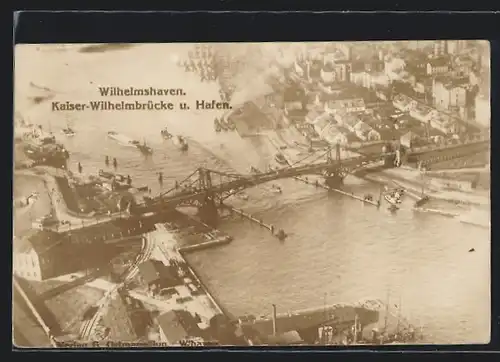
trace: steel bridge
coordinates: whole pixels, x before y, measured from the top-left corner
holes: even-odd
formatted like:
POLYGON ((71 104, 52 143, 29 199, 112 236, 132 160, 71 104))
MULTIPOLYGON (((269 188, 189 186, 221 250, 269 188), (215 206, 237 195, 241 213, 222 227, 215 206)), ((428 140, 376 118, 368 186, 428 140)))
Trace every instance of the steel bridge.
MULTIPOLYGON (((394 158, 397 151, 367 155, 362 155, 341 160, 340 153, 340 146, 336 146, 334 150, 329 148, 321 154, 315 153, 281 168, 247 175, 223 172, 205 168, 198 168, 190 175, 180 182, 176 182, 174 187, 154 198, 149 198, 143 203, 134 205, 134 214, 141 214, 149 212, 156 212, 181 206, 193 206, 198 208, 201 214, 206 216, 207 222, 217 215, 217 206, 229 197, 238 193, 245 189, 280 179, 296 177, 307 175, 321 175, 329 186, 335 187, 339 185, 347 174, 355 170, 359 170, 383 161, 387 167, 394 167, 394 158), (336 157, 332 158, 332 151, 336 151, 336 157)), ((457 145, 429 148, 421 148, 410 151, 404 157, 404 162, 419 162, 426 165, 437 162, 466 157, 489 149, 489 140, 480 140, 457 145)))

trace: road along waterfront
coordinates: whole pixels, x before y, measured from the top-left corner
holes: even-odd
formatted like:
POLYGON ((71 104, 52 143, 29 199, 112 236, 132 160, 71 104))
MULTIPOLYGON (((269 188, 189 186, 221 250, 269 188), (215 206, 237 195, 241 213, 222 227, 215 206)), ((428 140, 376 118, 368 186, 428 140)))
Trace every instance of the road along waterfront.
MULTIPOLYGON (((435 343, 485 342, 489 340, 490 302, 490 240, 489 231, 462 224, 455 220, 427 214, 414 213, 411 202, 405 203, 397 214, 392 214, 383 208, 378 209, 340 195, 332 194, 291 179, 279 181, 283 194, 272 193, 266 185, 247 190, 249 201, 235 200, 230 203, 286 231, 289 236, 285 243, 279 243, 269 232, 239 218, 224 220, 218 228, 236 238, 230 245, 194 253, 186 257, 217 299, 235 315, 250 313, 257 315, 271 314, 271 303, 277 304, 278 311, 300 309, 321 304, 326 293, 328 303, 355 301, 364 298, 384 298, 389 289, 392 304, 397 304, 408 319, 421 322, 429 340, 435 343), (469 248, 475 248, 476 253, 466 253, 469 248)), ((182 179, 200 166, 248 173, 250 165, 264 170, 272 161, 275 151, 263 138, 242 139, 235 133, 216 134, 213 130, 213 119, 218 113, 196 111, 183 113, 52 113, 45 103, 26 110, 28 120, 58 129, 65 127, 68 118, 72 118, 77 135, 64 143, 72 155, 70 167, 74 170, 78 161, 88 171, 104 168, 104 155, 118 158, 118 173, 131 175, 138 184, 149 183, 154 194, 162 189, 157 180, 157 172, 164 172, 164 187, 168 189, 175 179, 182 179), (147 141, 154 150, 152 157, 143 157, 136 150, 122 147, 105 137, 108 130, 115 130, 147 141), (166 125, 173 134, 184 134, 192 139, 189 151, 183 154, 168 141, 161 141, 160 131, 166 125)), ((193 99, 207 98, 210 93, 218 97, 216 85, 211 83, 199 84, 191 74, 185 74, 160 57, 154 56, 153 45, 145 45, 122 52, 83 56, 72 50, 44 55, 26 54, 16 59, 30 59, 30 66, 19 72, 36 83, 52 89, 60 96, 88 99, 97 92, 92 82, 141 86, 168 82, 172 88, 183 87, 193 99)), ((369 193, 378 194, 379 187, 358 179, 347 177, 344 189, 357 194, 369 193)))

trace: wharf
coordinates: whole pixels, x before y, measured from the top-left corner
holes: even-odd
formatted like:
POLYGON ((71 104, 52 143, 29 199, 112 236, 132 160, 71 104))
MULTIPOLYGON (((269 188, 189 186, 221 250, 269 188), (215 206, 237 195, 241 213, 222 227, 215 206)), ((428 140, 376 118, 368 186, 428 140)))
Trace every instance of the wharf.
MULTIPOLYGON (((335 304, 333 305, 325 306, 300 310, 288 313, 278 313, 276 316, 276 332, 279 334, 291 331, 299 331, 314 328, 318 328, 323 325, 341 326, 350 327, 354 322, 357 317, 362 326, 372 325, 380 321, 378 308, 371 308, 367 306, 352 304, 335 304)), ((255 319, 246 318, 242 322, 243 316, 240 320, 240 324, 244 327, 251 328, 263 335, 268 336, 273 334, 273 319, 271 315, 268 317, 262 317, 255 319)))
POLYGON ((191 312, 193 312, 205 317, 207 321, 212 317, 219 314, 224 314, 222 309, 199 278, 186 261, 178 244, 171 232, 166 228, 164 224, 156 224, 156 230, 148 234, 150 241, 152 241, 161 256, 165 265, 169 265, 173 259, 178 263, 182 263, 188 266, 188 269, 195 280, 201 287, 208 300, 203 300, 199 298, 199 294, 197 297, 191 296, 193 300, 187 305, 186 303, 185 308, 191 312))

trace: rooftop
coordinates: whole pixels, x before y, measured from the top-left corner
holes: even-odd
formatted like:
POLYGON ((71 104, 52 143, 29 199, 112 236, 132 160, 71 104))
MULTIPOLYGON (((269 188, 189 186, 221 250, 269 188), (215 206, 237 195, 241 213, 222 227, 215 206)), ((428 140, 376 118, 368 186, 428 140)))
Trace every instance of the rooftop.
POLYGON ((433 67, 440 67, 447 66, 448 64, 448 59, 444 57, 438 57, 440 58, 435 58, 429 59, 428 64, 429 64, 433 67))
POLYGON ((200 336, 200 330, 194 317, 189 312, 182 310, 171 310, 158 316, 157 320, 160 328, 167 339, 171 343, 176 343, 181 340, 191 337, 200 336))
POLYGON ((146 283, 149 284, 155 282, 159 280, 168 279, 176 279, 176 276, 172 274, 170 268, 160 261, 151 259, 142 263, 138 266, 140 274, 146 283))
POLYGON ((38 255, 42 254, 46 252, 57 245, 59 245, 63 240, 59 234, 55 232, 43 230, 32 229, 27 234, 20 238, 17 238, 14 240, 13 247, 15 251, 21 253, 25 253, 29 252, 33 249, 38 255))
POLYGON ((345 99, 333 100, 328 102, 328 107, 331 109, 335 109, 340 110, 350 108, 360 108, 365 106, 365 103, 363 98, 354 98, 352 99, 345 99))

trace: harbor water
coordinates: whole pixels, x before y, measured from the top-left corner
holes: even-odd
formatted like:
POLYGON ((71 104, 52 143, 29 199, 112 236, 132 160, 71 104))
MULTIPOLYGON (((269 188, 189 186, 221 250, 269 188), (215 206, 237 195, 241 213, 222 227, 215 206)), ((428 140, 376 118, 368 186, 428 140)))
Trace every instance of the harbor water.
MULTIPOLYGON (((265 229, 238 217, 222 220, 219 228, 236 239, 228 245, 191 254, 187 258, 213 294, 233 314, 270 315, 273 302, 280 312, 342 302, 352 302, 364 298, 389 299, 391 308, 423 328, 426 340, 432 343, 485 343, 489 341, 490 321, 490 231, 461 223, 456 219, 412 211, 409 199, 396 214, 373 206, 290 179, 278 181, 284 193, 276 194, 268 184, 247 190, 248 200, 234 199, 231 204, 285 230, 289 237, 282 244, 265 229)), ((55 48, 28 46, 16 49, 16 111, 28 121, 52 130, 71 153, 70 168, 76 172, 78 161, 86 173, 108 168, 104 164, 105 155, 118 160, 117 172, 132 177, 136 185, 149 184, 153 194, 168 189, 201 166, 248 173, 251 166, 263 169, 272 162, 275 152, 265 139, 242 139, 234 132, 214 133, 213 120, 221 111, 52 112, 50 102, 34 104, 29 100, 49 92, 58 101, 109 100, 99 95, 98 86, 183 88, 187 95, 183 98, 193 102, 197 99, 219 99, 216 83, 198 83, 195 75, 185 73, 175 65, 167 47, 160 57, 161 45, 145 45, 102 53, 79 53, 75 47, 55 48), (105 136, 112 129, 153 147, 153 155, 143 156, 136 149, 124 147, 105 136), (161 139, 160 131, 166 126, 173 133, 190 137, 190 149, 184 153, 170 141, 161 139), (67 139, 59 132, 69 124, 76 131, 76 136, 67 139), (158 172, 163 172, 164 185, 159 186, 158 172)), ((344 189, 359 194, 371 193, 378 198, 379 186, 348 177, 344 189)), ((186 47, 178 44, 178 54, 186 51, 186 47)))

